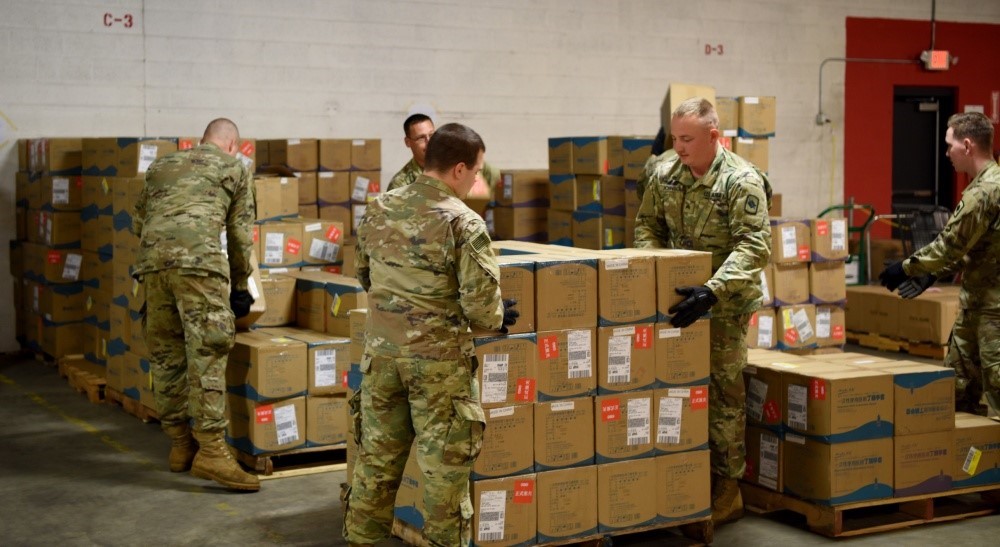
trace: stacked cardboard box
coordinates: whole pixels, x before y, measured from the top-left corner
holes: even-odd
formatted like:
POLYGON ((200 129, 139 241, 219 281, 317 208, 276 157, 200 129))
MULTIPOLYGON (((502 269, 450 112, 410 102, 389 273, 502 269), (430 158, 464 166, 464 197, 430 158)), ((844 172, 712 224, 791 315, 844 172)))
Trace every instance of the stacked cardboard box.
POLYGON ((769 172, 769 140, 775 136, 776 118, 776 98, 772 96, 744 96, 740 97, 716 97, 716 109, 720 119, 720 132, 722 145, 757 166, 762 171, 769 172))
POLYGON ((492 209, 493 231, 496 239, 544 242, 548 240, 548 231, 549 181, 546 170, 504 170, 501 175, 495 189, 492 209))
POLYGON ((891 293, 880 286, 851 286, 847 290, 849 304, 846 313, 847 329, 855 333, 879 335, 891 339, 942 346, 946 345, 959 311, 959 287, 951 285, 941 285, 932 287, 915 299, 903 299, 896 293, 891 293))

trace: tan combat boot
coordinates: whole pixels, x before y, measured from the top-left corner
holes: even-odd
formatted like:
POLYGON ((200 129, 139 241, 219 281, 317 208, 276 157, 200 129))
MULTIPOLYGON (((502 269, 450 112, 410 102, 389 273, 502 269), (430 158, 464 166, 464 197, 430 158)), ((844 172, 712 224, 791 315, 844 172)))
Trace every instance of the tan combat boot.
POLYGON ((712 492, 712 519, 714 526, 718 526, 722 524, 734 521, 743 517, 744 510, 742 498, 737 479, 717 477, 713 477, 714 481, 712 492))
POLYGON ((258 491, 260 487, 259 479, 255 476, 244 471, 232 455, 221 431, 208 431, 204 432, 194 431, 193 434, 200 447, 194 459, 191 469, 191 474, 196 477, 215 481, 230 489, 244 491, 258 491))
POLYGON ((198 451, 191 433, 190 426, 186 423, 173 425, 163 425, 163 429, 171 439, 171 449, 168 458, 170 472, 185 472, 191 469, 193 459, 198 451))

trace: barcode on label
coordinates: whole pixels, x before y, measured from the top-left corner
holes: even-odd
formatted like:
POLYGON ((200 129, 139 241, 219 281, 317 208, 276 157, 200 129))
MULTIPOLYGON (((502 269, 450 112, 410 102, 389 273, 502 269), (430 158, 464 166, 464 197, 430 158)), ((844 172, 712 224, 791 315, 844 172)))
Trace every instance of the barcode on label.
POLYGON ((751 378, 748 387, 746 403, 746 413, 754 420, 760 422, 763 418, 762 413, 763 405, 765 401, 768 385, 764 382, 756 378, 751 378))
POLYGON ((277 441, 278 446, 291 443, 298 441, 299 437, 295 409, 295 405, 287 405, 274 409, 274 416, 276 425, 277 441))
POLYGON ((805 342, 814 337, 814 332, 805 309, 802 308, 791 314, 792 322, 798 333, 799 339, 801 342, 805 342))
POLYGON ((807 402, 808 390, 806 386, 790 385, 788 388, 788 418, 790 427, 801 430, 806 430, 808 418, 807 411, 807 402))
POLYGON ((322 349, 316 351, 314 373, 316 387, 324 387, 336 385, 336 351, 332 349, 322 349))
POLYGON ((624 383, 628 382, 631 376, 630 363, 631 365, 631 348, 632 338, 629 334, 624 336, 613 336, 609 338, 608 347, 608 372, 607 377, 609 383, 624 383))
POLYGON ((69 203, 69 179, 67 178, 58 177, 52 179, 52 202, 54 205, 67 204, 69 203))
POLYGON ((650 406, 651 400, 648 398, 639 398, 628 401, 627 428, 627 445, 631 446, 641 444, 649 443, 650 433, 650 406))
POLYGON ((335 262, 339 251, 340 246, 332 242, 328 242, 318 239, 313 239, 310 245, 309 256, 326 262, 335 262))
POLYGON ((970 447, 969 451, 964 461, 962 469, 966 474, 975 475, 982 452, 974 447, 970 447))
POLYGON ((668 396, 659 398, 660 409, 659 409, 657 435, 657 442, 661 444, 680 444, 683 404, 682 398, 668 396))
POLYGON ((267 233, 265 239, 265 253, 264 262, 267 264, 278 264, 282 263, 284 254, 284 233, 267 233))
POLYGON ((822 308, 817 310, 816 321, 817 321, 816 334, 818 338, 825 339, 831 337, 831 310, 828 308, 822 308))
POLYGON ((509 354, 485 354, 483 361, 483 371, 482 402, 487 403, 496 403, 505 402, 507 398, 508 388, 509 358, 509 354))
POLYGON ((785 226, 781 228, 782 258, 796 258, 798 254, 796 234, 796 230, 794 226, 785 226))
POLYGON ((758 346, 764 348, 769 348, 774 344, 772 343, 773 337, 773 325, 774 321, 773 317, 767 316, 760 316, 758 324, 758 346))
POLYGON ((831 222, 832 229, 831 246, 831 250, 836 251, 842 251, 846 249, 847 231, 846 219, 836 219, 831 222))
POLYGON ((576 330, 568 333, 567 338, 568 378, 588 378, 592 376, 592 357, 591 334, 589 330, 576 330))
POLYGON ((155 145, 144 145, 140 145, 140 157, 137 171, 140 173, 145 173, 150 165, 156 160, 158 147, 155 145))
POLYGON ((500 490, 481 491, 480 498, 479 523, 477 534, 478 542, 497 541, 503 540, 504 534, 506 503, 506 491, 500 490))

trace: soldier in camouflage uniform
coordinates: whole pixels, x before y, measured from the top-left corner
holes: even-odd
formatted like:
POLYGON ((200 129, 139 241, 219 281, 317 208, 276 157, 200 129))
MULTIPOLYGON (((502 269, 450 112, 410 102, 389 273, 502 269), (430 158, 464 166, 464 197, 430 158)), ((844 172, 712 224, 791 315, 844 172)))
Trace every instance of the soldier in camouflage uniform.
POLYGON ((432 545, 469 545, 473 507, 469 492, 470 470, 481 448, 485 419, 476 388, 470 324, 495 331, 512 323, 516 315, 511 302, 501 302, 498 267, 490 248, 490 240, 483 220, 460 200, 472 187, 486 148, 478 134, 466 127, 449 123, 436 131, 427 148, 427 171, 412 184, 387 192, 371 203, 358 229, 357 278, 368 292, 369 308, 361 388, 350 403, 355 413, 355 431, 360 432, 359 449, 345 515, 344 536, 351 545, 370 545, 390 535, 395 497, 412 443, 425 481, 423 537, 432 545))
POLYGON ((711 351, 710 360, 709 431, 711 455, 713 522, 719 524, 742 517, 742 505, 737 482, 745 471, 745 389, 742 374, 747 359, 746 340, 749 316, 761 306, 762 298, 759 276, 770 255, 770 230, 767 212, 771 191, 767 178, 750 163, 719 145, 718 118, 713 106, 707 100, 697 98, 682 102, 673 113, 670 131, 677 157, 656 163, 636 218, 635 243, 636 248, 675 248, 712 252, 713 275, 703 286, 676 288, 686 299, 669 310, 672 326, 684 328, 710 310, 711 351))
POLYGON ((995 410, 1000 411, 1000 278, 997 265, 1000 260, 1000 169, 992 155, 994 130, 989 118, 980 113, 959 113, 949 119, 946 134, 947 154, 956 170, 967 175, 972 179, 950 219, 936 239, 907 258, 888 267, 878 276, 890 291, 899 288, 899 294, 905 298, 914 298, 928 288, 940 277, 962 271, 963 275, 959 298, 960 310, 952 331, 945 363, 956 371, 956 410, 986 415, 980 402, 985 391, 987 401, 995 410))
MULTIPOLYGON (((433 121, 427 115, 417 113, 407 118, 404 123, 404 142, 411 151, 413 156, 411 160, 404 165, 402 169, 393 176, 385 191, 389 191, 414 183, 424 170, 426 149, 430 138, 434 134, 435 128, 433 121)), ((480 174, 477 175, 477 182, 483 184, 492 190, 495 186, 499 178, 499 172, 491 165, 484 163, 480 174)))
POLYGON ((170 154, 153 162, 147 170, 145 185, 134 210, 134 231, 141 241, 133 275, 144 283, 146 296, 144 334, 151 356, 151 369, 156 407, 164 430, 171 437, 170 470, 176 472, 191 471, 192 475, 216 481, 232 489, 256 491, 260 488, 257 478, 241 470, 225 444, 225 368, 234 337, 234 312, 246 315, 253 300, 247 291, 251 270, 252 227, 255 211, 250 174, 236 155, 239 145, 238 130, 231 120, 219 119, 209 123, 200 146, 170 154), (223 233, 227 240, 228 256, 221 239, 223 233))

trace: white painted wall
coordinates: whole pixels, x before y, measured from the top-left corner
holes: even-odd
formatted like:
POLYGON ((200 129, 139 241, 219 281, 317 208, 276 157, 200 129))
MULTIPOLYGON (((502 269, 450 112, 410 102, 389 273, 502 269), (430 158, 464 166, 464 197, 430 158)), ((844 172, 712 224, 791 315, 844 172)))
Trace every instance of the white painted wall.
MULTIPOLYGON (((788 214, 812 215, 842 198, 843 65, 833 63, 824 71, 823 110, 833 123, 816 127, 819 62, 825 58, 845 55, 845 16, 929 20, 931 1, 867 0, 489 0, 161 0, 0 0, 0 221, 0 240, 13 239, 15 139, 35 136, 198 135, 211 117, 232 117, 246 137, 382 137, 383 164, 389 176, 409 158, 402 142, 401 123, 411 109, 427 105, 437 111, 436 122, 465 122, 484 136, 489 161, 505 168, 543 168, 547 164, 546 139, 551 136, 655 133, 660 103, 670 81, 714 85, 718 95, 774 95, 778 97, 777 135, 771 146, 771 176, 788 214), (105 15, 133 18, 131 29, 119 21, 105 27, 105 15), (704 44, 723 44, 724 54, 705 56, 704 44)), ((1000 2, 985 0, 938 0, 937 20, 1000 23, 1000 2)), ((12 293, 7 244, 0 246, 0 351, 15 350, 12 293)))

